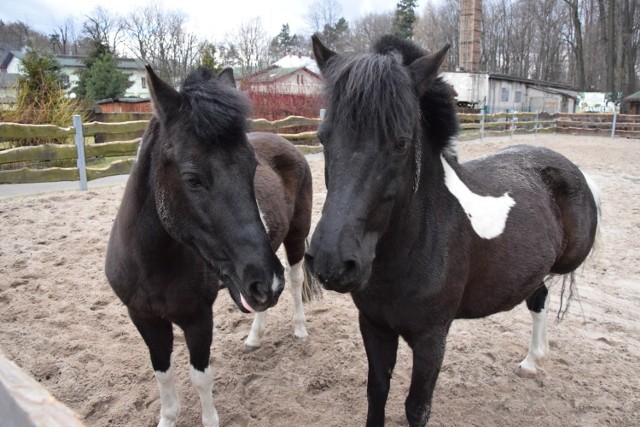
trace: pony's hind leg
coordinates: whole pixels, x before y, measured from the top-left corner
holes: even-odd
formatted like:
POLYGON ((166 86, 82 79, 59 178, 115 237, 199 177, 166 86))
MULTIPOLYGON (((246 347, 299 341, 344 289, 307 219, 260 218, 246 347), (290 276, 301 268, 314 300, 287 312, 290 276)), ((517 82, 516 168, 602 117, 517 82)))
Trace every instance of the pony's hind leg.
POLYGON ((213 321, 211 309, 207 312, 201 312, 194 321, 181 326, 185 335, 185 340, 189 351, 191 368, 190 369, 190 379, 200 398, 202 409, 202 423, 204 427, 219 427, 219 417, 216 409, 214 405, 213 394, 213 372, 210 363, 210 349, 212 341, 213 321))
MULTIPOLYGON (((290 288, 294 303, 294 313, 293 317, 294 337, 303 340, 308 338, 308 333, 306 329, 306 320, 303 307, 302 291, 304 280, 304 262, 300 261, 289 268, 289 276, 290 288)), ((267 311, 256 313, 250 331, 245 342, 245 347, 250 350, 261 347, 261 340, 266 329, 267 319, 267 311)))
POLYGON ((255 349, 261 347, 261 340, 264 333, 266 329, 267 321, 267 310, 262 312, 256 313, 252 324, 251 329, 245 341, 245 348, 249 350, 255 349))
POLYGON ((306 320, 303 307, 303 302, 302 293, 304 281, 304 261, 302 260, 290 267, 289 273, 291 293, 294 301, 294 313, 293 317, 294 335, 295 338, 304 340, 308 338, 308 333, 306 329, 306 320))
POLYGON ((175 387, 174 378, 174 370, 171 360, 171 356, 173 344, 173 332, 171 322, 160 319, 152 319, 140 317, 136 315, 129 310, 130 318, 138 330, 149 349, 152 364, 159 389, 161 409, 158 427, 175 427, 180 408, 179 402, 175 387))
POLYGON ((520 364, 517 372, 521 376, 529 377, 537 375, 538 371, 538 364, 548 353, 547 326, 547 315, 549 307, 550 296, 547 288, 543 283, 526 301, 527 305, 532 317, 532 337, 530 346, 526 357, 520 364))

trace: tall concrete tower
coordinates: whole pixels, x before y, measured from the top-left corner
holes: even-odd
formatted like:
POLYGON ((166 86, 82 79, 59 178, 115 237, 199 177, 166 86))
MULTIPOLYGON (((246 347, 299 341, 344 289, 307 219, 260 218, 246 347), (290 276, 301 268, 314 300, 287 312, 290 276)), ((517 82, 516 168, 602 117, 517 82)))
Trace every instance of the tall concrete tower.
POLYGON ((460 69, 468 72, 478 72, 480 67, 481 40, 482 36, 482 0, 461 0, 459 31, 459 65, 460 69))

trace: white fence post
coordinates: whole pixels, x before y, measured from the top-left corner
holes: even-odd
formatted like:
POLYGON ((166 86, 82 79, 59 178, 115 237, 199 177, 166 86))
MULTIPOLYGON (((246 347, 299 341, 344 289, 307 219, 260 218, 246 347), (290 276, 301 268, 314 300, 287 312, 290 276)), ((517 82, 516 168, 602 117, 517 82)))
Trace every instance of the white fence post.
POLYGON ((75 143, 77 150, 77 166, 79 171, 80 185, 80 190, 85 192, 88 188, 87 183, 86 162, 84 146, 84 141, 82 125, 82 120, 80 115, 73 115, 73 123, 75 130, 75 143))
POLYGON ((612 123, 611 138, 614 138, 615 136, 616 125, 617 117, 617 111, 614 110, 612 123))
POLYGON ((485 112, 484 108, 481 109, 480 128, 480 136, 481 140, 483 139, 484 135, 484 126, 485 116, 485 112))

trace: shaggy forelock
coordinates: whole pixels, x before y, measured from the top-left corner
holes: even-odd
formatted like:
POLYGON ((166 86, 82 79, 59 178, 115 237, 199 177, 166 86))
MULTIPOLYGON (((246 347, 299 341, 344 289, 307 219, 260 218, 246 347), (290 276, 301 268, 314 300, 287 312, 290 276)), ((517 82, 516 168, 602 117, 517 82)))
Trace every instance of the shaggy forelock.
POLYGON ((210 139, 213 134, 220 140, 225 138, 219 138, 227 134, 246 133, 247 126, 246 119, 251 113, 251 105, 247 96, 243 93, 217 78, 210 69, 200 67, 189 73, 182 86, 180 92, 189 105, 188 119, 197 135, 204 139, 210 139))
POLYGON ((325 88, 331 110, 329 112, 332 125, 355 134, 365 134, 374 130, 383 134, 386 140, 408 135, 401 135, 414 129, 406 129, 406 124, 415 122, 419 110, 411 79, 407 69, 402 66, 402 58, 396 54, 359 54, 351 56, 342 56, 331 62, 323 72, 325 79, 325 88))

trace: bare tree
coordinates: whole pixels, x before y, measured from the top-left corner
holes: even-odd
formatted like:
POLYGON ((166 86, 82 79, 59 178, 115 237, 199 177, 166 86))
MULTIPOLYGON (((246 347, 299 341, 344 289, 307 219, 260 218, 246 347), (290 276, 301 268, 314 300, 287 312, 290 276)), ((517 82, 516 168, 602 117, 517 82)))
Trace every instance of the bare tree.
POLYGON ((384 13, 370 13, 355 21, 351 30, 351 34, 349 38, 349 44, 352 50, 356 52, 365 52, 369 51, 371 47, 380 36, 391 33, 393 25, 394 15, 393 11, 389 11, 384 13))
POLYGON ((151 64, 158 75, 175 86, 179 85, 189 71, 199 59, 200 50, 203 45, 196 35, 186 30, 186 16, 180 11, 164 11, 159 3, 149 3, 148 5, 134 10, 126 17, 125 26, 127 37, 127 48, 137 57, 146 62, 151 64))
POLYGON ((438 50, 448 43, 452 45, 447 55, 447 69, 454 70, 458 68, 459 60, 459 38, 460 0, 445 0, 435 4, 430 2, 426 4, 413 29, 414 39, 418 44, 430 52, 434 52, 438 50))
POLYGON ((100 43, 107 47, 115 55, 121 53, 119 50, 124 40, 125 32, 125 24, 122 18, 115 14, 113 14, 100 5, 93 10, 91 14, 87 16, 83 24, 83 33, 95 42, 100 43))
POLYGON ((225 61, 239 67, 243 76, 251 73, 263 68, 269 64, 269 51, 270 39, 264 29, 260 17, 255 17, 241 23, 236 30, 231 33, 226 35, 224 44, 221 50, 225 61))
POLYGON ((316 0, 310 4, 308 10, 306 17, 307 24, 308 24, 312 33, 322 33, 326 25, 334 26, 341 17, 342 9, 339 3, 335 0, 316 0))

